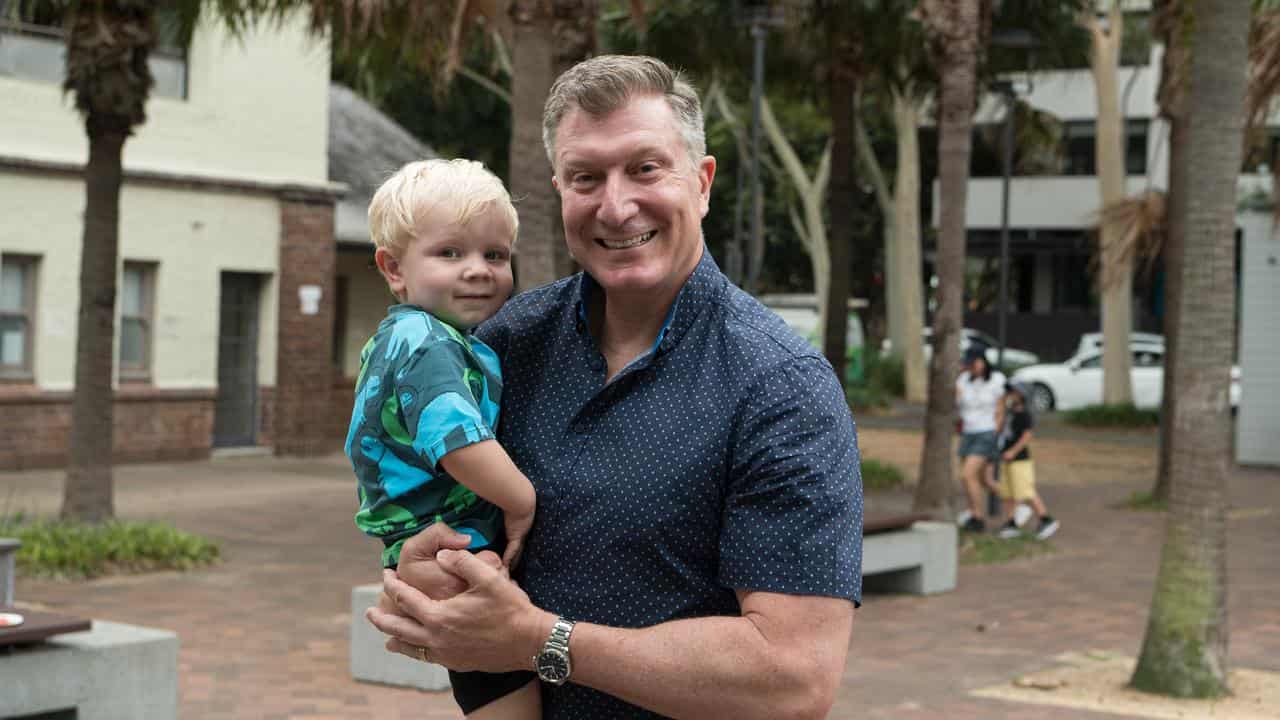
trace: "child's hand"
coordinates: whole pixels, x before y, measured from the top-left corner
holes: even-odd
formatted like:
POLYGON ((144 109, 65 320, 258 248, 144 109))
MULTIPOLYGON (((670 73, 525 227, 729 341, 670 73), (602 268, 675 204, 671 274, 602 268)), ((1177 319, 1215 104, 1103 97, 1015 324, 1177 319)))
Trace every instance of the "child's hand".
POLYGON ((507 541, 507 546, 502 559, 503 563, 508 569, 512 569, 518 564, 523 548, 525 539, 531 528, 534 517, 534 508, 531 507, 527 513, 504 512, 504 519, 507 541))
POLYGON ((1011 451, 1007 451, 1002 454, 1003 459, 1006 461, 1014 461, 1016 454, 1011 451))

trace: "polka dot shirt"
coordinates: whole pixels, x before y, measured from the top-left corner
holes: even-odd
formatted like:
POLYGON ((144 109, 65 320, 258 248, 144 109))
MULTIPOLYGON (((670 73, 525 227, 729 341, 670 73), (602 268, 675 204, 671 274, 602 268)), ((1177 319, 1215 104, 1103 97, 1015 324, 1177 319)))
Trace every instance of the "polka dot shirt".
MULTIPOLYGON (((578 620, 631 629, 694 616, 740 614, 735 589, 828 596, 861 602, 862 493, 855 425, 834 372, 822 355, 752 297, 729 283, 707 252, 682 289, 652 350, 606 382, 606 362, 583 323, 584 297, 600 288, 583 273, 516 297, 477 332, 501 358, 505 388, 497 437, 537 489, 538 508, 518 579, 538 607, 578 620)), ((659 717, 573 682, 560 688, 544 686, 544 716, 549 720, 659 717)))

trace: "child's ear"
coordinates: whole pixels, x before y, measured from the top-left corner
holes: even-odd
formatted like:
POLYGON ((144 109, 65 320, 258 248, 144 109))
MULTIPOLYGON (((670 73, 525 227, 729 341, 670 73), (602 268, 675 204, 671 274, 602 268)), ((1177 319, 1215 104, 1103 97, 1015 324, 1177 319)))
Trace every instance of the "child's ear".
POLYGON ((399 299, 404 297, 405 284, 398 259, 388 248, 380 247, 375 250, 375 264, 388 283, 392 293, 399 299))

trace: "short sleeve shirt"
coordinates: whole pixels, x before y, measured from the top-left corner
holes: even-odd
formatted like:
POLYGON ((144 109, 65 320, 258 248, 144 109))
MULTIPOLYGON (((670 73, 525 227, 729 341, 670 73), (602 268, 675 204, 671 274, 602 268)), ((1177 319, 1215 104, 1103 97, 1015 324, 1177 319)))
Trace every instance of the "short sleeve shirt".
POLYGON ((992 371, 987 379, 972 376, 967 372, 962 373, 956 381, 959 411, 961 416, 963 432, 967 434, 986 432, 996 432, 996 406, 1004 397, 1006 380, 1004 375, 997 371, 992 371))
POLYGON ((414 305, 394 305, 364 348, 345 451, 357 476, 360 506, 355 522, 362 531, 384 541, 383 564, 390 567, 397 563, 401 543, 427 525, 441 521, 472 537, 472 549, 491 545, 501 530, 500 511, 451 478, 437 463, 448 452, 495 437, 502 387, 497 357, 490 348, 414 305))
MULTIPOLYGON (((1008 424, 1008 431, 1001 449, 1007 449, 1016 444, 1023 435, 1034 427, 1034 422, 1032 414, 1025 410, 1011 412, 1008 424)), ((1028 444, 1015 456, 1014 460, 1025 460, 1030 459, 1030 450, 1028 444)))
MULTIPOLYGON (((569 618, 630 629, 682 618, 741 614, 734 590, 829 596, 860 601, 862 497, 855 427, 834 370, 816 350, 749 295, 730 284, 707 252, 683 287, 653 348, 608 381, 605 360, 586 328, 586 298, 600 288, 581 274, 518 296, 477 332, 499 354, 507 384, 499 439, 537 489, 538 507, 518 579, 536 605, 569 618)), ((659 717, 597 691, 571 683, 561 687, 544 686, 544 717, 550 720, 659 717)))

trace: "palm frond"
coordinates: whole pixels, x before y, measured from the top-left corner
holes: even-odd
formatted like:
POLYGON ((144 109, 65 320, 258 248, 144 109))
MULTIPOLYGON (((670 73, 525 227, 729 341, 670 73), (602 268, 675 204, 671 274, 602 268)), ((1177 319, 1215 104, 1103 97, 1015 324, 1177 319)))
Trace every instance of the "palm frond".
POLYGON ((1246 93, 1246 122, 1250 125, 1263 125, 1280 91, 1280 3, 1273 7, 1255 12, 1251 23, 1249 43, 1249 81, 1246 93))
POLYGON ((1103 245, 1101 232, 1097 233, 1099 239, 1090 267, 1104 290, 1113 286, 1124 278, 1115 275, 1116 268, 1140 267, 1144 274, 1149 274, 1162 253, 1165 235, 1167 205, 1165 193, 1157 190, 1148 190, 1104 207, 1097 215, 1098 226, 1111 226, 1120 230, 1114 235, 1115 239, 1108 247, 1103 245))

